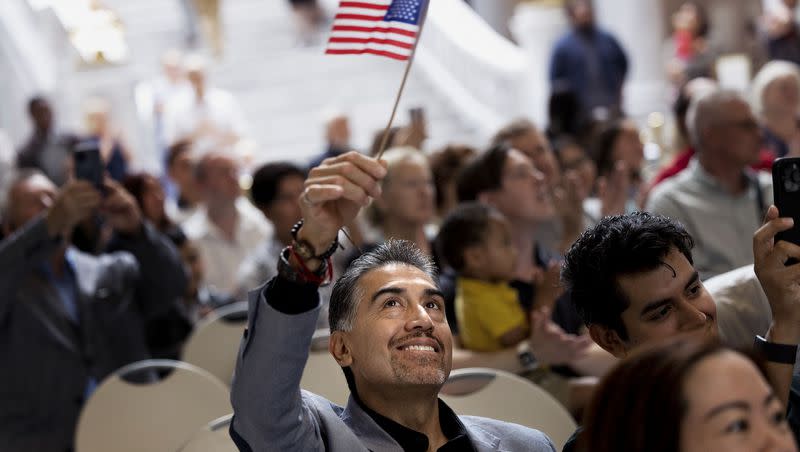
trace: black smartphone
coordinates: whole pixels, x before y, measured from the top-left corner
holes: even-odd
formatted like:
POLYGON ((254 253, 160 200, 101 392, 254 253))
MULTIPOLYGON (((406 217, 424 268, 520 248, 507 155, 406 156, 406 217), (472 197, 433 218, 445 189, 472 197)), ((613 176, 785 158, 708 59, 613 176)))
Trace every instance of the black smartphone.
POLYGON ((74 172, 76 179, 83 180, 90 182, 99 190, 104 191, 103 179, 104 175, 104 166, 100 155, 99 142, 96 140, 86 140, 78 143, 75 147, 73 152, 74 162, 74 172))
POLYGON ((793 218, 795 223, 794 227, 786 231, 778 233, 775 238, 776 241, 783 240, 800 245, 800 158, 796 157, 780 158, 774 161, 772 169, 774 202, 779 211, 780 217, 789 217, 793 218))

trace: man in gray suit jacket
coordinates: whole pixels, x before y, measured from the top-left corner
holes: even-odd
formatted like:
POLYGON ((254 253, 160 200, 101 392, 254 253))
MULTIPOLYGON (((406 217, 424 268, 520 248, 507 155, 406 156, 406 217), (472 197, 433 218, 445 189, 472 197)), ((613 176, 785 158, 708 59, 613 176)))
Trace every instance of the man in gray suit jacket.
POLYGON ((327 276, 339 229, 353 219, 371 197, 380 196, 380 181, 386 176, 385 166, 356 152, 329 159, 311 171, 300 202, 304 220, 291 246, 282 252, 277 277, 250 295, 249 323, 242 342, 231 396, 235 414, 231 427, 231 436, 242 451, 485 451, 555 451, 551 441, 539 431, 490 419, 457 415, 437 397, 451 370, 453 340, 444 312, 444 300, 436 284, 435 269, 430 259, 408 242, 391 241, 355 261, 332 289, 329 318, 332 332, 328 349, 344 370, 352 393, 346 407, 340 407, 321 397, 299 390, 320 305, 317 287, 327 276))
POLYGON ((24 171, 12 184, 9 196, 8 215, 4 215, 3 229, 8 236, 0 244, 0 355, 4 364, 0 376, 0 450, 17 452, 68 451, 72 449, 75 426, 83 403, 103 378, 122 365, 148 357, 142 324, 149 316, 161 314, 182 293, 186 280, 182 264, 173 246, 143 221, 134 199, 117 184, 108 181, 105 196, 86 181, 68 182, 60 191, 39 171, 24 171), (117 252, 94 256, 79 252, 66 242, 75 225, 101 211, 114 230, 117 252))

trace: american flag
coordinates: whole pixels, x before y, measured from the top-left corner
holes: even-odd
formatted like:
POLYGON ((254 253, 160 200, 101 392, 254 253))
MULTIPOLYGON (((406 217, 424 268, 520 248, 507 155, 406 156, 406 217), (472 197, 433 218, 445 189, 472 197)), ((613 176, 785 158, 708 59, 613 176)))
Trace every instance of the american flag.
POLYGON ((400 60, 409 60, 420 30, 424 4, 427 0, 370 0, 352 1, 342 0, 334 20, 332 31, 326 51, 327 54, 360 54, 369 53, 400 60))

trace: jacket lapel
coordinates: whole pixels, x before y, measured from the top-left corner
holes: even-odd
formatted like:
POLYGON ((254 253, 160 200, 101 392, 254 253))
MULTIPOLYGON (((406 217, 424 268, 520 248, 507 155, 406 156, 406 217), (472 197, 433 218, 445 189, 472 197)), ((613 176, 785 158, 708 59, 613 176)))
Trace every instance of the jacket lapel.
POLYGON ((35 317, 41 321, 48 332, 60 343, 73 352, 80 354, 81 352, 78 326, 71 321, 60 297, 52 284, 39 274, 33 273, 17 292, 20 302, 29 307, 35 317))
POLYGON ((484 430, 478 425, 472 422, 467 418, 459 417, 466 429, 469 437, 477 452, 496 452, 502 450, 499 448, 500 442, 500 438, 484 430))

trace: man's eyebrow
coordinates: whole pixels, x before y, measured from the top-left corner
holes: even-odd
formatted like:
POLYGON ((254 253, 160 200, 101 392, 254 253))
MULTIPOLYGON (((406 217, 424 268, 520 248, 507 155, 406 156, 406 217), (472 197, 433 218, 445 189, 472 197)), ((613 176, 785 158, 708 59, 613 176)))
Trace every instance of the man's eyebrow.
POLYGON ((379 297, 385 294, 389 294, 400 295, 406 292, 406 290, 402 288, 396 287, 387 287, 379 290, 372 295, 370 302, 371 304, 375 302, 379 297))
POLYGON ((685 286, 685 289, 687 289, 699 281, 699 273, 695 270, 689 280, 685 286))
POLYGON ((424 291, 424 295, 430 297, 436 296, 438 297, 445 298, 444 293, 437 289, 427 289, 424 291))

